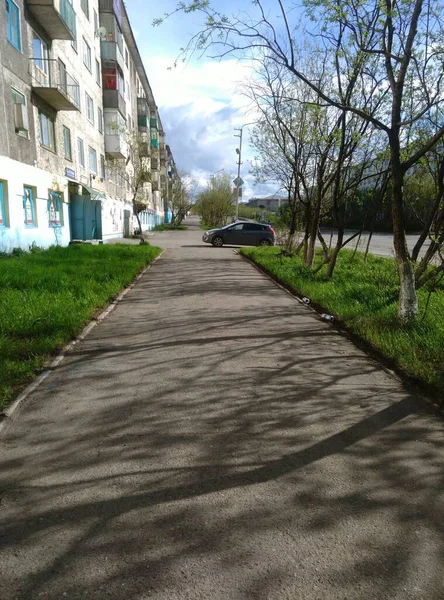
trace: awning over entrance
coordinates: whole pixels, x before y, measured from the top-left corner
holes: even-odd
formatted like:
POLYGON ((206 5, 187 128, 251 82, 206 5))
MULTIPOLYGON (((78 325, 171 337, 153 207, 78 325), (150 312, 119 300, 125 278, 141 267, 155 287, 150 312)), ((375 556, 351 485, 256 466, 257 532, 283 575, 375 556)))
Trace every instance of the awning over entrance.
POLYGON ((82 184, 83 189, 91 196, 91 200, 98 201, 105 200, 106 198, 105 194, 104 194, 99 191, 95 190, 92 188, 84 184, 82 184))

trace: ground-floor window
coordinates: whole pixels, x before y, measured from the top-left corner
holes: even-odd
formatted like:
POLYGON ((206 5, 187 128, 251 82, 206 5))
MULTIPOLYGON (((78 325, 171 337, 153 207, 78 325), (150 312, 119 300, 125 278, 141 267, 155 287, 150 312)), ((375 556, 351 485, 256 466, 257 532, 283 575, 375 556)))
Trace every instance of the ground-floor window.
POLYGON ((36 203, 36 196, 35 189, 28 186, 24 186, 23 202, 24 222, 25 226, 37 226, 36 203))
POLYGON ((6 187, 6 183, 0 180, 0 228, 8 227, 7 214, 7 208, 6 187))
POLYGON ((62 203, 61 195, 57 192, 49 191, 48 198, 48 209, 49 225, 52 227, 60 226, 63 224, 62 203))

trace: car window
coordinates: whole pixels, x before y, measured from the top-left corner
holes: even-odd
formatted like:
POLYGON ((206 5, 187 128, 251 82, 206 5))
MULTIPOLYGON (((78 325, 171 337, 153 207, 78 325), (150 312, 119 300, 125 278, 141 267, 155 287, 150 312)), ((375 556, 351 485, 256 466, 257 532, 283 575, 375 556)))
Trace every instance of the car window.
POLYGON ((241 224, 236 224, 228 228, 229 231, 239 231, 243 229, 244 228, 244 224, 240 223, 241 224))
POLYGON ((244 229, 246 229, 250 231, 259 231, 263 230, 263 226, 259 224, 253 223, 249 223, 244 225, 244 229))

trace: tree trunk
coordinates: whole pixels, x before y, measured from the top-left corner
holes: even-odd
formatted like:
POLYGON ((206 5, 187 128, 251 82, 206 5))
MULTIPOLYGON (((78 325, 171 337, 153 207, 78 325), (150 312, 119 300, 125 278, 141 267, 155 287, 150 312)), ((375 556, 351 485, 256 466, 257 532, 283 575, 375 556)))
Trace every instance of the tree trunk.
POLYGON ((343 227, 339 227, 337 233, 337 239, 335 247, 332 254, 331 254, 328 268, 327 273, 327 277, 330 278, 332 277, 336 264, 339 253, 342 247, 344 235, 344 231, 343 227))
POLYGON ((322 184, 322 177, 319 175, 317 183, 316 200, 311 215, 311 219, 309 229, 309 236, 306 260, 305 261, 305 265, 311 267, 313 266, 315 255, 315 247, 319 225, 323 191, 322 184))
POLYGON ((398 305, 398 315, 401 320, 407 321, 415 317, 418 313, 418 302, 413 264, 410 259, 407 247, 404 226, 403 181, 403 171, 399 159, 400 153, 398 136, 393 136, 391 143, 391 166, 392 204, 393 236, 394 246, 400 285, 400 289, 398 305))

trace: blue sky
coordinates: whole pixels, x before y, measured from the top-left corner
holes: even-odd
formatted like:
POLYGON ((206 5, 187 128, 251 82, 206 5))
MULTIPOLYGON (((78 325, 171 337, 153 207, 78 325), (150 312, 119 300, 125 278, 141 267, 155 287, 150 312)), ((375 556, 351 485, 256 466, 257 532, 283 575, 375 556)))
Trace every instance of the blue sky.
MULTIPOLYGON (((198 14, 176 15, 156 28, 152 26, 152 20, 175 8, 178 0, 163 0, 157 4, 146 0, 126 0, 126 6, 135 35, 159 109, 163 125, 179 169, 191 172, 203 183, 215 172, 223 169, 235 178, 237 169, 235 150, 238 144, 234 128, 255 119, 246 111, 246 101, 237 91, 238 83, 248 78, 251 73, 249 66, 232 58, 219 61, 204 57, 194 57, 186 66, 181 63, 175 68, 170 69, 183 46, 187 43, 191 35, 199 30, 199 18, 198 14)), ((245 181, 244 201, 254 195, 265 195, 276 191, 276 185, 254 185, 253 177, 249 173, 253 152, 248 146, 248 132, 252 126, 244 128, 244 136, 242 176, 245 181)), ((227 0, 212 3, 225 12, 238 10, 240 6, 251 7, 251 1, 227 0)))

